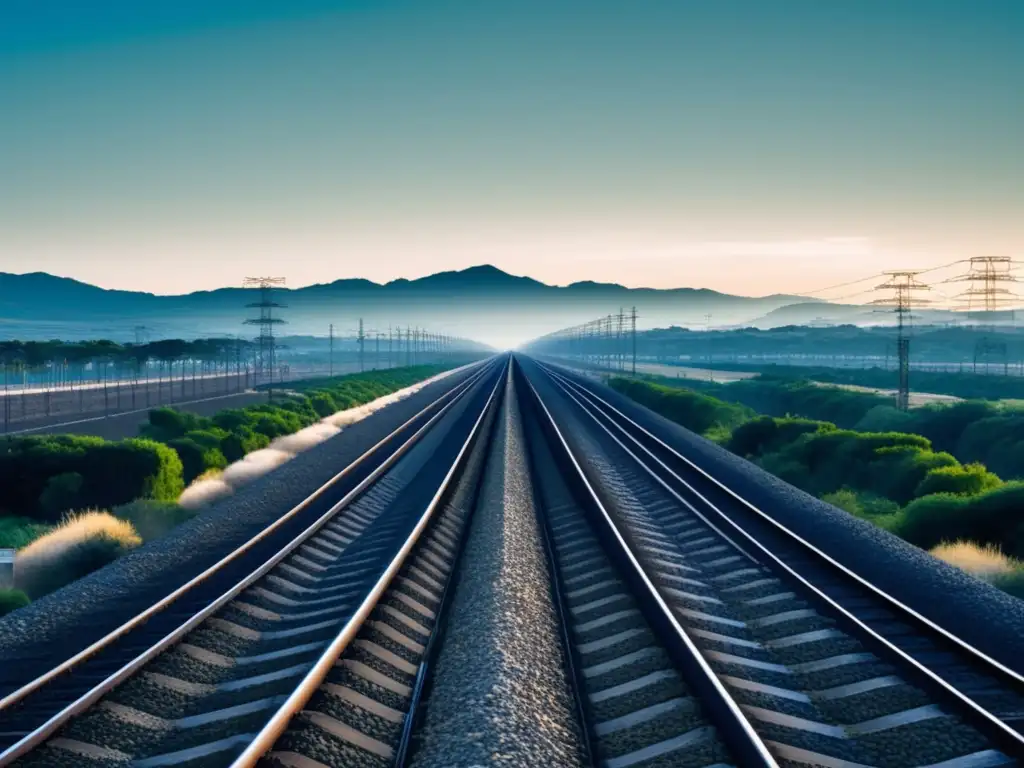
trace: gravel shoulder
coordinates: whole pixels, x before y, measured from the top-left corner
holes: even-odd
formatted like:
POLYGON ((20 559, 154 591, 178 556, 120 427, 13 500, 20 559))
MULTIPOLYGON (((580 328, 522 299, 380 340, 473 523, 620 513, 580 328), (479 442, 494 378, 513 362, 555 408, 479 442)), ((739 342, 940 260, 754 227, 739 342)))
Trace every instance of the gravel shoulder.
POLYGON ((472 372, 463 369, 349 426, 336 436, 307 451, 212 506, 165 537, 144 546, 104 568, 0 619, 0 657, 32 659, 54 654, 51 644, 84 646, 197 575, 307 497, 313 491, 436 398, 467 378, 472 372))
POLYGON ((559 637, 559 631, 527 464, 515 393, 510 382, 491 448, 484 483, 463 557, 464 561, 427 705, 420 746, 411 764, 417 768, 468 767, 492 764, 572 766, 581 764, 580 740, 559 637))
POLYGON ((593 391, 751 503, 869 581, 876 584, 913 609, 1018 672, 1024 673, 1024 659, 1020 652, 1020 639, 1024 634, 1024 603, 874 526, 825 503, 771 475, 754 464, 644 408, 602 384, 567 371, 568 375, 586 385, 593 391))

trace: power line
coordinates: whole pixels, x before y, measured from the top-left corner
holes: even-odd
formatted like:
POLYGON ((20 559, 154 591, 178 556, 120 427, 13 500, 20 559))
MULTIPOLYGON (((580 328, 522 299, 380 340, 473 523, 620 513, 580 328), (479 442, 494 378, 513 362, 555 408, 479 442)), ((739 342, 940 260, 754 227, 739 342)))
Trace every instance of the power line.
MULTIPOLYGON (((855 285, 885 277, 890 273, 883 271, 866 277, 842 283, 811 291, 801 291, 800 294, 806 296, 814 296, 817 294, 826 292, 855 285)), ((964 259, 959 259, 952 262, 936 266, 918 270, 913 270, 916 275, 926 274, 964 263, 968 260, 964 259)), ((845 297, 826 299, 829 301, 837 301, 845 297)), ((869 291, 864 291, 850 295, 853 296, 868 292, 869 291)))

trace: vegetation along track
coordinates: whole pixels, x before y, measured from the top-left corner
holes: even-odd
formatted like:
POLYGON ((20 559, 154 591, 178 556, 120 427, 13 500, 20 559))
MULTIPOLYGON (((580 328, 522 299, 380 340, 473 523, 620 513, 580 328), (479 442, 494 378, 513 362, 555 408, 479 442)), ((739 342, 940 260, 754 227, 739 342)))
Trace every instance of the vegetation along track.
POLYGON ((571 377, 529 361, 524 364, 536 396, 566 437, 567 450, 587 460, 577 462, 593 488, 596 506, 607 514, 699 652, 737 707, 714 710, 716 727, 729 728, 721 716, 745 719, 776 761, 824 765, 925 766, 981 766, 1010 764, 1022 759, 1024 740, 1016 729, 1021 712, 1021 677, 932 624, 870 584, 846 570, 748 504, 571 377))
MULTIPOLYGON (((227 765, 271 725, 281 724, 304 703, 300 690, 312 695, 314 675, 331 669, 330 655, 341 653, 365 618, 367 606, 390 581, 448 489, 500 386, 502 363, 492 362, 381 442, 309 499, 356 474, 363 478, 325 512, 295 535, 284 522, 300 513, 299 507, 196 579, 75 657, 0 701, 0 729, 12 743, 0 756, 0 765, 227 765)), ((396 581, 397 590, 410 580, 396 581)))

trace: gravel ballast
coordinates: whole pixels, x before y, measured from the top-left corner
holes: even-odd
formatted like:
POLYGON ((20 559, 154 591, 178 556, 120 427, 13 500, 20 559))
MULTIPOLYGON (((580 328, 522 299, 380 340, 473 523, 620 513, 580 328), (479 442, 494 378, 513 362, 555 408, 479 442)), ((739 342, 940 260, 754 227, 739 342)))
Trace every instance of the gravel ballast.
POLYGON ((926 617, 1017 672, 1024 673, 1024 657, 1020 653, 1020 639, 1024 634, 1024 601, 1014 598, 888 533, 791 486, 748 461, 637 404, 604 385, 562 369, 563 375, 582 384, 748 501, 844 565, 926 617))
POLYGON ((300 502, 375 444, 436 399, 473 374, 474 370, 462 370, 427 386, 403 400, 394 403, 345 428, 341 433, 309 450, 215 504, 164 537, 145 546, 94 573, 0 619, 0 655, 6 659, 39 657, 41 647, 48 647, 53 662, 70 655, 202 572, 300 502))
POLYGON ((494 438, 479 503, 467 544, 445 638, 435 670, 420 742, 412 763, 417 768, 488 765, 497 762, 509 765, 581 765, 580 739, 550 588, 550 579, 534 506, 515 394, 510 383, 494 438))

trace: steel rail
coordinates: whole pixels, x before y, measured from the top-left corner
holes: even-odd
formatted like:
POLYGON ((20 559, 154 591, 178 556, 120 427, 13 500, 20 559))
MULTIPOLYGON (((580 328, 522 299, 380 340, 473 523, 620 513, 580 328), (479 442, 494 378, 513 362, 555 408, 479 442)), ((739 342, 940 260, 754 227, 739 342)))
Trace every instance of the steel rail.
POLYGON ((550 411, 531 381, 524 375, 535 402, 543 413, 562 450, 574 469, 574 474, 587 493, 588 501, 599 514, 605 526, 612 532, 618 551, 624 558, 637 580, 642 584, 653 604, 657 606, 664 623, 671 627, 686 653, 687 681, 702 693, 709 708, 714 724, 728 741, 730 747, 745 766, 778 766, 777 762, 740 707, 719 679, 679 621, 639 561, 611 515, 599 497, 550 411))
MULTIPOLYGON (((580 385, 543 365, 544 370, 564 392, 649 474, 672 492, 675 497, 692 509, 690 504, 658 477, 657 473, 616 437, 594 413, 596 411, 652 459, 662 470, 696 496, 724 523, 776 568, 810 592, 848 625, 867 637, 875 647, 909 667, 918 676, 966 709, 971 721, 1002 748, 1019 757, 1024 756, 1024 736, 940 676, 877 632, 795 570, 669 467, 639 440, 593 402, 599 400, 620 419, 641 431, 690 466, 698 467, 613 406, 580 385), (577 392, 589 402, 588 408, 569 389, 577 392)), ((807 548, 823 561, 839 570, 879 596, 887 598, 892 607, 934 630, 945 640, 955 641, 956 645, 971 654, 973 662, 989 665, 1000 676, 1008 676, 1015 685, 1021 678, 1016 673, 941 628, 857 575, 805 540, 745 501, 752 510, 775 523, 776 528, 807 548)), ((701 469, 702 474, 724 490, 730 490, 701 469)), ((738 495, 730 491, 730 495, 742 500, 738 495)))
MULTIPOLYGON (((449 613, 451 609, 463 561, 463 555, 470 535, 472 515, 478 506, 482 484, 478 481, 473 489, 471 500, 467 501, 467 507, 470 511, 452 559, 453 567, 443 587, 436 611, 434 629, 427 640, 412 688, 399 742, 395 749, 392 768, 405 768, 414 750, 414 738, 420 721, 421 707, 428 696, 433 680, 434 668, 444 641, 444 636, 447 630, 449 613)), ((500 378, 506 380, 502 398, 510 397, 511 364, 506 366, 500 378)), ((486 470, 488 458, 485 454, 481 463, 481 477, 486 470)), ((494 407, 501 407, 499 401, 494 407)))
POLYGON ((319 687, 336 661, 359 631, 401 568, 448 491, 457 472, 462 466, 470 448, 479 433, 481 425, 503 383, 503 378, 499 375, 494 387, 455 459, 416 525, 394 558, 362 601, 352 616, 298 685, 244 750, 231 764, 231 768, 250 768, 256 765, 286 730, 292 718, 300 712, 319 687))
MULTIPOLYGON (((551 370, 554 374, 567 381, 576 389, 585 392, 587 397, 602 405, 596 407, 615 414, 616 418, 634 428, 646 438, 710 482, 742 505, 759 519, 827 564, 886 602, 892 607, 909 618, 941 636, 944 640, 957 646, 980 662, 1012 680, 1014 684, 1024 690, 1024 676, 970 644, 888 593, 838 561, 810 542, 753 504, 698 465, 625 414, 613 405, 574 380, 560 373, 551 366, 537 363, 540 367, 551 370)), ((680 478, 681 482, 699 498, 709 504, 705 497, 680 478)), ((719 515, 728 516, 716 509, 719 515)), ((631 436, 634 441, 640 444, 636 438, 631 436)), ((608 416, 610 422, 615 420, 608 416)))
POLYGON ((1 712, 102 650, 115 640, 136 628, 198 585, 217 575, 221 569, 247 552, 257 543, 268 537, 356 468, 379 448, 403 432, 414 422, 448 397, 447 402, 352 490, 262 565, 175 629, 30 732, 0 754, 0 768, 36 748, 69 720, 86 709, 236 596, 298 547, 374 482, 417 443, 425 433, 489 371, 493 364, 487 364, 469 378, 444 394, 377 443, 290 511, 209 568, 176 590, 68 660, 4 698, 0 703, 1 712))

